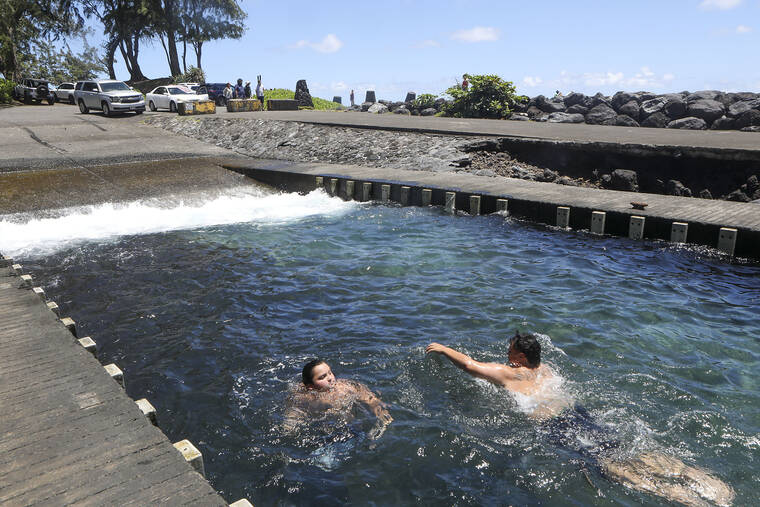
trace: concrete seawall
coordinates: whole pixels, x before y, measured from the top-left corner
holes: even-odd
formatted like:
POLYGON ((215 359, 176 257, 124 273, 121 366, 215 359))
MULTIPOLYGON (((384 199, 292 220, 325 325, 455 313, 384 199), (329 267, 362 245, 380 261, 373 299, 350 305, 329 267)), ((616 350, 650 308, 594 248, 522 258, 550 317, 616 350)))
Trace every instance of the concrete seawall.
POLYGON ((422 189, 430 189, 431 204, 445 206, 447 192, 455 193, 455 208, 470 212, 470 196, 479 196, 479 214, 497 211, 500 200, 507 200, 509 215, 552 225, 560 225, 583 230, 592 230, 592 217, 595 212, 604 214, 603 234, 631 237, 632 217, 642 217, 641 239, 670 241, 681 237, 674 234, 674 223, 686 225, 687 231, 683 242, 717 248, 740 257, 760 259, 760 205, 571 187, 506 178, 490 178, 458 173, 447 174, 324 164, 299 164, 276 161, 258 161, 248 162, 232 161, 222 165, 265 183, 287 191, 309 192, 317 186, 316 177, 321 177, 323 188, 342 197, 363 200, 362 183, 370 183, 370 199, 383 200, 384 185, 389 200, 414 205, 422 205, 422 189), (734 232, 735 244, 728 250, 719 244, 723 228, 734 232), (568 208, 566 225, 558 222, 558 207, 568 208), (649 205, 643 210, 632 209, 631 202, 644 200, 649 205), (346 192, 347 182, 353 190, 350 196, 346 192))

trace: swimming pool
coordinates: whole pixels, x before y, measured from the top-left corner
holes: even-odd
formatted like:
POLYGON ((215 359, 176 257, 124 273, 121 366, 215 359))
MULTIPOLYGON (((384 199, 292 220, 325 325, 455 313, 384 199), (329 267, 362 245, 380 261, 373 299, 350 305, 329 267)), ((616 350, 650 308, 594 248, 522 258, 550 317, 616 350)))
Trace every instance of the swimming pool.
POLYGON ((544 431, 525 415, 524 401, 467 376, 442 359, 423 355, 430 340, 452 345, 482 360, 505 362, 509 336, 517 329, 540 333, 545 359, 563 377, 565 390, 616 436, 625 452, 656 449, 709 469, 736 489, 736 505, 749 504, 760 484, 753 464, 760 458, 760 341, 760 268, 753 264, 729 264, 705 250, 557 231, 499 216, 450 216, 435 208, 407 208, 342 202, 317 192, 302 197, 244 190, 194 206, 159 209, 145 205, 107 206, 44 221, 17 217, 0 225, 0 250, 21 261, 84 334, 97 340, 102 363, 114 362, 125 371, 128 395, 148 398, 157 409, 160 426, 173 442, 188 437, 203 453, 208 480, 229 500, 246 497, 258 505, 412 504, 451 505, 661 503, 656 497, 634 492, 605 479, 575 451, 552 445, 544 431), (364 382, 387 403, 395 421, 378 441, 365 438, 365 421, 330 431, 322 428, 294 436, 280 430, 285 400, 304 363, 316 355, 329 360, 337 376, 364 382))

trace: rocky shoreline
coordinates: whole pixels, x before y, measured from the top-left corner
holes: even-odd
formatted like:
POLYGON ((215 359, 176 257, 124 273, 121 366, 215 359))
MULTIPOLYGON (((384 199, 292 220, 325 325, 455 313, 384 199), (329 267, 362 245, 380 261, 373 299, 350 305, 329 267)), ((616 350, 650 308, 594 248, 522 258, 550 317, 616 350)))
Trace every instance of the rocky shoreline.
MULTIPOLYGON (((465 172, 487 177, 508 177, 566 185, 630 191, 638 191, 637 172, 619 169, 602 174, 595 171, 587 178, 571 177, 554 168, 532 165, 516 159, 501 148, 499 140, 491 137, 471 137, 326 126, 298 122, 263 119, 229 119, 212 116, 188 117, 157 115, 145 119, 146 123, 252 157, 300 162, 318 162, 439 172, 465 172)), ((756 176, 751 176, 741 187, 726 195, 713 197, 707 189, 690 189, 675 179, 663 183, 663 194, 746 201, 760 199, 760 185, 756 176)))
MULTIPOLYGON (((526 102, 515 104, 508 120, 559 123, 581 123, 616 126, 704 130, 737 130, 749 132, 760 132, 760 93, 745 92, 731 93, 712 90, 691 93, 686 91, 677 93, 657 94, 642 91, 631 93, 620 91, 609 97, 601 93, 591 96, 573 92, 566 96, 560 94, 550 99, 542 95, 531 98, 526 102)), ((375 101, 374 92, 368 92, 364 103, 347 108, 352 111, 382 114, 387 113, 428 116, 439 114, 447 100, 439 98, 423 106, 419 105, 414 92, 409 92, 404 102, 395 102, 384 100, 375 101)))

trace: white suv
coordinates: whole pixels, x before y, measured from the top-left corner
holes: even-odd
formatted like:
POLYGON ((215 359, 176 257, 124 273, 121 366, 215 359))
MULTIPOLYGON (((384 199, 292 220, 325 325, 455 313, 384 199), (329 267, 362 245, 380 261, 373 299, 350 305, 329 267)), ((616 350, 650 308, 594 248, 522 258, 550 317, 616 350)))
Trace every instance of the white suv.
POLYGON ((74 98, 82 114, 88 113, 90 109, 101 109, 106 117, 113 113, 131 111, 141 115, 145 110, 145 103, 143 95, 129 87, 125 82, 113 80, 102 80, 98 81, 82 81, 75 83, 74 98))

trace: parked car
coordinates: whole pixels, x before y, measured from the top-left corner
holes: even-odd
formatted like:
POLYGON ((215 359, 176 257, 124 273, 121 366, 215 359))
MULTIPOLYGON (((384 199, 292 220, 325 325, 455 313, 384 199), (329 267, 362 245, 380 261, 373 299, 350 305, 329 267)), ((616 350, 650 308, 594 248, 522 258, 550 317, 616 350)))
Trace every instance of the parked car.
POLYGON ((181 83, 175 83, 180 86, 184 86, 190 89, 195 93, 197 93, 200 87, 199 83, 188 82, 185 82, 181 83))
POLYGON ((23 78, 14 88, 13 92, 14 98, 27 104, 31 104, 32 102, 41 103, 44 99, 52 106, 55 102, 56 98, 55 94, 51 90, 51 85, 49 81, 42 79, 37 79, 23 78))
POLYGON ((55 91, 55 94, 57 101, 62 101, 67 102, 70 104, 75 104, 74 97, 74 90, 75 86, 74 83, 64 82, 59 85, 55 91))
POLYGON ((198 93, 207 94, 209 100, 214 100, 217 106, 226 106, 226 100, 224 97, 223 92, 226 86, 226 83, 204 83, 199 87, 198 93))
POLYGON ((155 111, 158 109, 167 109, 172 112, 176 112, 178 103, 197 102, 203 100, 208 100, 207 94, 196 94, 191 89, 184 86, 176 85, 158 86, 146 95, 146 100, 151 111, 155 111))
POLYGON ((131 88, 125 82, 113 80, 101 80, 97 81, 82 81, 75 83, 74 98, 82 114, 87 114, 90 109, 101 109, 106 117, 115 112, 127 112, 131 111, 141 115, 145 110, 145 100, 141 93, 131 88))

